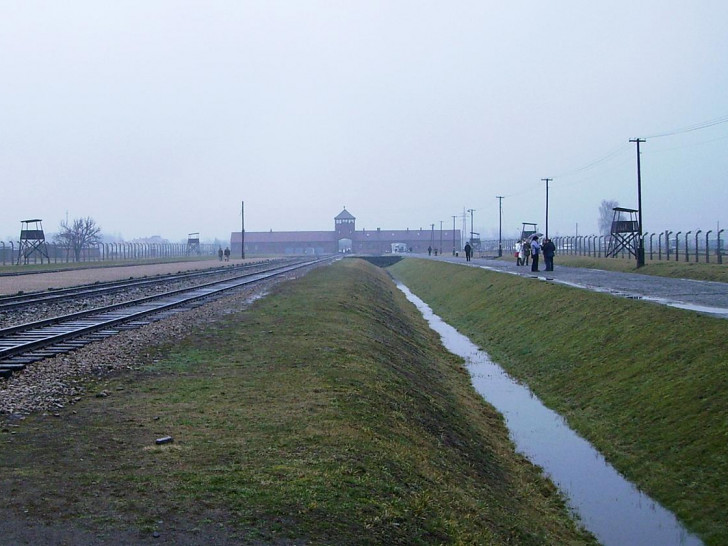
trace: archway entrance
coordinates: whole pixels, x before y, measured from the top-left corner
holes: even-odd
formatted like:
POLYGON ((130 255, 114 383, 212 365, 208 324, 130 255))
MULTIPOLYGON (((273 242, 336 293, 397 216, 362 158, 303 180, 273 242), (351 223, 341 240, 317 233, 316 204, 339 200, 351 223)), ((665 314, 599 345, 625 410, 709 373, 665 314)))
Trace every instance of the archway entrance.
POLYGON ((338 241, 338 252, 343 253, 351 253, 352 251, 352 240, 348 238, 343 238, 338 241))

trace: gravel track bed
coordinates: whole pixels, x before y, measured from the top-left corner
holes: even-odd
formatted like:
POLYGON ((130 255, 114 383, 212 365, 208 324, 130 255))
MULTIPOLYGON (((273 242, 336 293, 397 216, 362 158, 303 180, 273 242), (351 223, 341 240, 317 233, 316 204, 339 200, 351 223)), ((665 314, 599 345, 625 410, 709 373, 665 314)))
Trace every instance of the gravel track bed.
MULTIPOLYGON (((240 274, 241 269, 233 271, 228 271, 202 278, 192 278, 188 280, 170 281, 161 276, 157 284, 136 287, 114 293, 77 297, 70 297, 66 300, 39 304, 32 304, 27 306, 6 311, 0 313, 0 328, 5 328, 73 313, 123 303, 142 298, 157 295, 176 290, 194 287, 207 283, 231 278, 240 274)), ((251 273, 263 268, 245 269, 245 271, 251 273)))
POLYGON ((216 321, 229 314, 246 308, 255 300, 263 296, 277 283, 302 276, 309 268, 304 268, 274 279, 261 282, 252 287, 242 287, 234 290, 222 298, 137 329, 123 332, 115 336, 88 345, 76 351, 33 363, 20 373, 15 373, 7 379, 0 379, 0 430, 4 433, 11 433, 28 414, 40 412, 61 417, 62 413, 85 396, 107 395, 109 393, 89 393, 86 386, 89 378, 102 376, 114 372, 139 369, 152 357, 156 348, 187 336, 202 325, 216 321))

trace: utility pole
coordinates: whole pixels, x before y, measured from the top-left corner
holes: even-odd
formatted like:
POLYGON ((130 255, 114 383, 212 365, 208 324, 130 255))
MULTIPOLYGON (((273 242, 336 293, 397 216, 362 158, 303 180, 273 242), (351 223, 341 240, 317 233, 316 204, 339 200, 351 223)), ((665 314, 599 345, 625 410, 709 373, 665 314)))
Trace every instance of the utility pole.
POLYGON ((637 159, 637 170, 638 192, 638 237, 637 260, 637 268, 641 267, 645 265, 643 233, 642 205, 641 194, 641 177, 640 154, 640 143, 646 142, 646 139, 637 138, 631 139, 628 141, 630 142, 636 143, 637 159))
POLYGON ((470 241, 469 239, 469 241, 472 247, 473 241, 473 232, 474 234, 473 225, 473 211, 474 213, 475 209, 468 209, 468 212, 470 212, 471 218, 470 241))
POLYGON ((245 242, 244 215, 244 201, 242 201, 241 214, 241 258, 245 260, 245 255, 244 246, 245 242))
POLYGON ((502 202, 503 196, 495 196, 499 201, 499 238, 498 257, 502 257, 502 202))
POLYGON ((549 236, 549 228, 548 230, 549 222, 549 182, 553 180, 553 178, 542 178, 541 180, 546 182, 546 205, 545 228, 545 237, 548 238, 549 236))
MULTIPOLYGON (((467 237, 467 213, 465 207, 463 207, 463 212, 461 217, 462 221, 462 227, 461 231, 462 235, 466 235, 467 237)), ((461 248, 465 247, 464 246, 464 242, 463 244, 461 240, 461 248)))
POLYGON ((453 235, 452 250, 452 255, 455 256, 456 250, 455 228, 455 225, 456 215, 452 215, 453 223, 453 230, 452 237, 453 235))
POLYGON ((443 222, 441 219, 440 224, 440 241, 439 250, 439 254, 442 255, 442 232, 443 222))

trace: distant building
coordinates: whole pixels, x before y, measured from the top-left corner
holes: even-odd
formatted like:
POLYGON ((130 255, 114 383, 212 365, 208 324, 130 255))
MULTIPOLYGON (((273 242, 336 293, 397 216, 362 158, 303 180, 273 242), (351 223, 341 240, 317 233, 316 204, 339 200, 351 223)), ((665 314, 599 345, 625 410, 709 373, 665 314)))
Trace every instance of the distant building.
MULTIPOLYGON (((290 255, 347 253, 366 254, 380 254, 402 252, 426 253, 431 246, 433 252, 442 244, 441 252, 448 254, 461 249, 461 231, 422 229, 388 230, 382 229, 357 231, 355 225, 355 217, 345 209, 334 218, 334 231, 309 231, 253 232, 245 231, 245 253, 253 255, 261 254, 290 255)), ((233 256, 241 256, 241 232, 232 232, 231 237, 231 250, 233 256)))
POLYGON ((170 244, 170 241, 158 235, 154 235, 147 237, 134 239, 130 242, 134 243, 155 244, 170 244))

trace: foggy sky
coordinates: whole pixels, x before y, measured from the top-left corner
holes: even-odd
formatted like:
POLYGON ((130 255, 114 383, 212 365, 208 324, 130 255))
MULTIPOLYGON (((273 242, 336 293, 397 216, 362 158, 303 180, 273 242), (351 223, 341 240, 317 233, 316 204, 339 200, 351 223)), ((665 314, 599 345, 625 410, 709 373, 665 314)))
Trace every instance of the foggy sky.
POLYGON ((18 239, 21 219, 42 218, 46 232, 54 232, 62 219, 92 216, 106 233, 130 239, 158 234, 175 242, 199 231, 202 239, 226 239, 241 226, 241 201, 245 201, 245 230, 333 230, 333 218, 345 206, 357 219, 357 229, 452 227, 452 216, 474 208, 475 229, 485 237, 498 236, 498 195, 503 196, 503 231, 510 236, 524 221, 545 223, 545 178, 549 178, 549 234, 596 233, 599 203, 606 198, 637 209, 636 149, 629 138, 648 138, 641 146, 644 231, 714 229, 727 223, 728 189, 728 3, 724 0, 556 1, 286 1, 0 0, 0 200, 0 240, 18 239))

